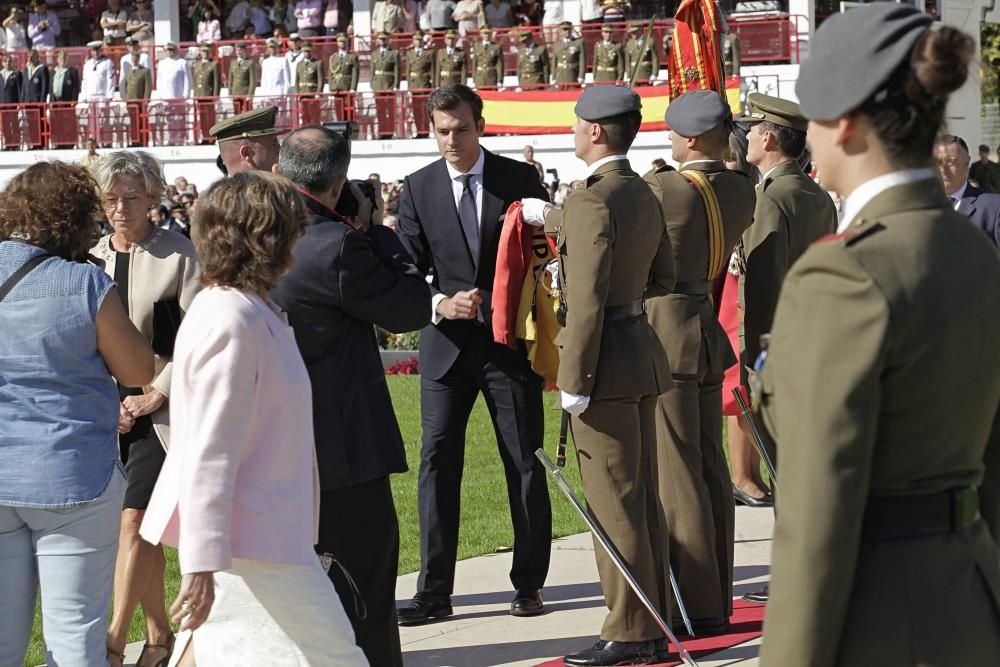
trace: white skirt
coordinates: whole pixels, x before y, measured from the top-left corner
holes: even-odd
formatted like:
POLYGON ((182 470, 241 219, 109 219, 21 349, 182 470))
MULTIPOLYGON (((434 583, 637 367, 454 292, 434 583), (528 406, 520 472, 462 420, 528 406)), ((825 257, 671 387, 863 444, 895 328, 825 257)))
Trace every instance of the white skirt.
POLYGON ((351 667, 369 665, 363 653, 356 645, 354 633, 334 587, 318 560, 313 567, 295 567, 233 558, 233 569, 214 573, 215 600, 207 619, 196 631, 180 633, 170 664, 175 667, 190 641, 198 667, 351 667))

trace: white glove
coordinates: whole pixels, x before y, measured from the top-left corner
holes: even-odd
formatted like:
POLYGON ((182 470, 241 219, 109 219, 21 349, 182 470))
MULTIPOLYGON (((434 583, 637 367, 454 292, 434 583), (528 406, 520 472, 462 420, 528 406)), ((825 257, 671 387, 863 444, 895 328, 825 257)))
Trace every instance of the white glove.
POLYGON ((551 289, 559 289, 559 263, 555 260, 550 260, 545 264, 543 268, 551 277, 551 289))
POLYGON ((578 416, 584 412, 589 405, 590 397, 577 395, 565 391, 561 391, 561 402, 562 408, 572 416, 578 416))
POLYGON ((552 204, 543 200, 535 198, 526 198, 522 200, 522 215, 524 222, 536 226, 543 226, 545 221, 544 217, 545 213, 549 208, 553 208, 552 204))

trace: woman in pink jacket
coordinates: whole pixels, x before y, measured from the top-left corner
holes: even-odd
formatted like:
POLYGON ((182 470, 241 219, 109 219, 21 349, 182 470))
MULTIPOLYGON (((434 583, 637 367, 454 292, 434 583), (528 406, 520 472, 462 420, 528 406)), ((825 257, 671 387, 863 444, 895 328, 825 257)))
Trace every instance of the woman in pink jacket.
POLYGON ((149 541, 178 547, 182 577, 181 590, 171 610, 182 631, 172 665, 367 665, 336 592, 314 553, 318 513, 318 488, 313 435, 310 381, 290 327, 267 294, 291 263, 293 246, 307 221, 301 199, 287 179, 262 172, 246 172, 218 182, 200 199, 193 227, 193 240, 204 265, 202 279, 206 287, 191 304, 176 339, 171 397, 172 443, 142 524, 141 535, 149 541))

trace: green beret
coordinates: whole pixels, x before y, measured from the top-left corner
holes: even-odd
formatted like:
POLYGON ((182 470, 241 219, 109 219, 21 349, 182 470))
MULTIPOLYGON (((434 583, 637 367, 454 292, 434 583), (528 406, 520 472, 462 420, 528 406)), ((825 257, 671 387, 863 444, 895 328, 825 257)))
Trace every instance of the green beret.
POLYGON ((575 106, 574 111, 579 118, 591 122, 635 111, 641 110, 641 98, 636 92, 627 87, 615 85, 603 85, 588 88, 580 95, 575 106))
POLYGON ((665 116, 666 122, 670 129, 682 137, 691 138, 700 136, 714 129, 722 123, 732 119, 732 112, 727 102, 719 93, 709 90, 693 90, 681 95, 669 103, 665 116))
POLYGON ((742 122, 753 124, 766 121, 800 131, 806 131, 808 126, 808 120, 803 114, 798 103, 765 94, 755 92, 749 94, 747 98, 750 107, 747 114, 739 119, 742 122))
POLYGON ((818 120, 832 120, 856 109, 882 89, 896 70, 909 59, 918 40, 930 27, 932 19, 911 5, 880 2, 830 16, 810 40, 809 55, 801 66, 796 86, 796 93, 806 117, 818 120))
POLYGON ((215 137, 218 143, 233 140, 283 134, 289 130, 276 130, 274 125, 278 109, 277 105, 251 110, 224 120, 211 127, 209 131, 210 136, 215 137))

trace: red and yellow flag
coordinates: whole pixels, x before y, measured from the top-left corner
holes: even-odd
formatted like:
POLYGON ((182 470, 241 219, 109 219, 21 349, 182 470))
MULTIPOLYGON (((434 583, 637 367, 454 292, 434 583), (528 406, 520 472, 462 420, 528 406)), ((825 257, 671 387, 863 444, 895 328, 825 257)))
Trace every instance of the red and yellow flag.
POLYGON ((676 12, 671 49, 668 60, 670 95, 673 99, 691 90, 714 90, 724 95, 725 79, 721 48, 721 40, 725 30, 725 24, 717 0, 682 0, 676 12))

